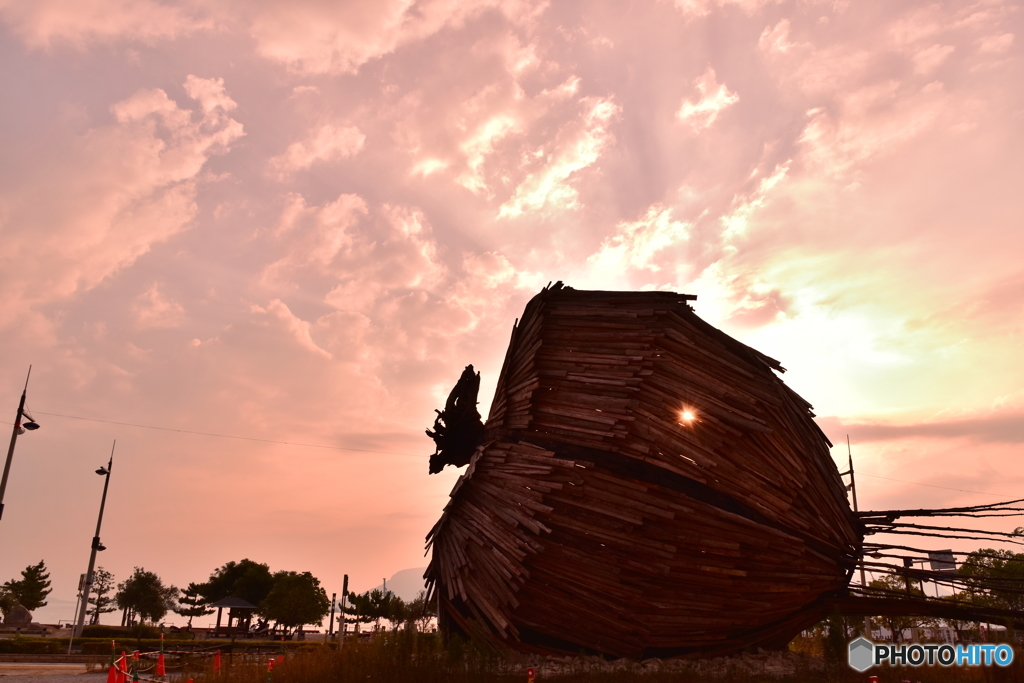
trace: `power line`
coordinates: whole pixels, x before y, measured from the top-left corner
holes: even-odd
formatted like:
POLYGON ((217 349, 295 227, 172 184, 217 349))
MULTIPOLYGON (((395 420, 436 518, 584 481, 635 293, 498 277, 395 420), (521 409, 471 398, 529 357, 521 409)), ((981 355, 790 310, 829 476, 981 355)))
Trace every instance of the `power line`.
POLYGON ((423 457, 423 454, 413 454, 367 449, 351 448, 347 447, 276 440, 234 435, 230 435, 164 427, 76 416, 38 411, 32 411, 40 415, 54 416, 71 419, 147 429, 188 434, 275 444, 348 451, 387 454, 414 457, 423 457))
POLYGON ((927 484, 892 478, 858 472, 858 475, 891 481, 927 487, 953 491, 975 493, 985 495, 990 495, 995 497, 1010 498, 1013 496, 1001 494, 996 494, 989 492, 985 492, 953 488, 927 484))

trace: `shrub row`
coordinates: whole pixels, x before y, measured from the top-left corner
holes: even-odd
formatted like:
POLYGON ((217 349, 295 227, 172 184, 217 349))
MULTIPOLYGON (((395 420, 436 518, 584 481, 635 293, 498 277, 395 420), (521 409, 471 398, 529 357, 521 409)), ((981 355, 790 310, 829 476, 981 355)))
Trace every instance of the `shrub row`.
POLYGON ((17 637, 9 639, 0 640, 0 653, 5 654, 61 654, 67 652, 67 642, 63 641, 63 647, 60 639, 17 637))
MULTIPOLYGON (((140 624, 130 627, 124 627, 108 625, 90 625, 83 628, 82 635, 87 638, 113 638, 117 639, 130 638, 159 638, 160 634, 159 629, 153 626, 140 624)), ((187 639, 191 638, 190 634, 184 633, 167 633, 164 639, 172 639, 176 638, 187 639)))

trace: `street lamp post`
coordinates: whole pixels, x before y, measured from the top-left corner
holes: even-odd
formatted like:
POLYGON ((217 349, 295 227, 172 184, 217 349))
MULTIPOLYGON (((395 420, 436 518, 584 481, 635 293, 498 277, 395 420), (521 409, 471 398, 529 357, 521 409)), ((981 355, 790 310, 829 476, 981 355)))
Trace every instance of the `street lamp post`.
POLYGON ((95 534, 92 540, 90 557, 83 590, 83 594, 74 632, 72 638, 81 637, 88 605, 88 598, 90 594, 94 578, 94 570, 97 552, 105 549, 100 540, 100 532, 112 465, 112 456, 117 443, 115 439, 112 449, 110 459, 107 466, 96 470, 97 474, 105 476, 105 480, 95 534))
POLYGON ((2 476, 0 480, 0 518, 2 518, 4 506, 3 501, 8 479, 17 437, 26 430, 32 431, 39 428, 39 426, 30 415, 26 414, 25 407, 27 387, 31 370, 31 365, 30 365, 24 389, 20 399, 8 452, 2 476), (27 415, 28 421, 22 424, 22 417, 27 415))

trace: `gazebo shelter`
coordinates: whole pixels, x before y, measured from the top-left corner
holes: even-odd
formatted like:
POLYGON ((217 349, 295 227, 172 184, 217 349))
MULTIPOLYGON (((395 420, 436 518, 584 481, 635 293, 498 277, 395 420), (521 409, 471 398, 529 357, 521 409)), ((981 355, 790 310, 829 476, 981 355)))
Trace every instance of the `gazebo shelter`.
POLYGON ((258 607, 241 598, 234 597, 228 597, 209 605, 217 609, 217 617, 215 629, 211 635, 215 637, 243 635, 248 633, 253 611, 258 607), (222 612, 226 607, 229 611, 228 621, 226 626, 222 628, 222 612))

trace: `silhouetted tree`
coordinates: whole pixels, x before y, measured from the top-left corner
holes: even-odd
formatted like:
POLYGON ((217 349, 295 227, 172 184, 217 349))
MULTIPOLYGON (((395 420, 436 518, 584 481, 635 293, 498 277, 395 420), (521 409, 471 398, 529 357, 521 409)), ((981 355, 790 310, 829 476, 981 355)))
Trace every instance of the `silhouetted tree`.
POLYGON ((421 590, 415 599, 406 604, 406 620, 414 624, 420 632, 424 631, 432 618, 436 616, 436 601, 432 600, 427 601, 427 594, 425 590, 421 590))
POLYGON ((228 597, 235 597, 243 599, 259 607, 274 586, 274 579, 267 565, 254 562, 248 559, 244 559, 239 562, 230 561, 213 572, 207 582, 195 585, 207 603, 213 603, 228 597))
POLYGON ((967 580, 967 592, 972 595, 976 603, 998 608, 1018 611, 1024 609, 1024 594, 1020 591, 1024 583, 1024 553, 1015 553, 1011 551, 984 548, 970 554, 957 569, 957 573, 967 580))
POLYGON ((14 604, 20 604, 31 611, 47 605, 46 597, 51 593, 49 574, 46 570, 44 561, 40 560, 36 565, 31 565, 21 572, 22 580, 8 580, 3 586, 4 591, 9 594, 8 600, 14 599, 14 604))
POLYGON ((377 626, 382 618, 394 622, 400 622, 406 619, 406 605, 394 592, 375 589, 362 594, 348 593, 349 608, 345 610, 347 614, 354 616, 356 621, 366 623, 374 621, 377 626))
POLYGON ((115 597, 110 595, 114 590, 115 586, 113 574, 107 571, 102 567, 98 567, 94 572, 94 577, 91 594, 88 600, 89 604, 93 606, 90 624, 99 624, 100 614, 114 612, 117 608, 115 597))
POLYGON ((190 583, 187 588, 182 590, 178 602, 178 607, 174 609, 177 614, 188 617, 188 628, 191 629, 192 625, 192 619, 197 616, 203 616, 212 613, 214 610, 208 606, 208 602, 201 593, 201 584, 190 583))
POLYGON ((305 624, 319 624, 328 613, 330 608, 330 601, 320 583, 310 572, 278 571, 273 576, 273 588, 263 601, 260 610, 261 615, 286 627, 300 627, 305 624))
POLYGON ((175 607, 178 590, 174 585, 165 586, 156 574, 136 567, 132 576, 118 585, 119 591, 115 597, 118 607, 124 610, 122 625, 131 625, 137 616, 155 623, 162 619, 167 612, 175 607))

